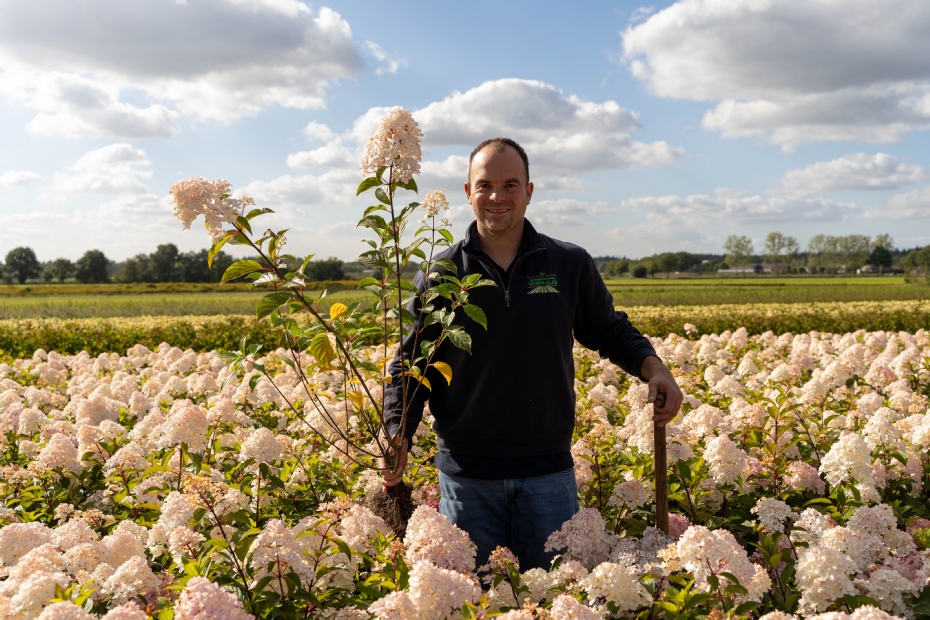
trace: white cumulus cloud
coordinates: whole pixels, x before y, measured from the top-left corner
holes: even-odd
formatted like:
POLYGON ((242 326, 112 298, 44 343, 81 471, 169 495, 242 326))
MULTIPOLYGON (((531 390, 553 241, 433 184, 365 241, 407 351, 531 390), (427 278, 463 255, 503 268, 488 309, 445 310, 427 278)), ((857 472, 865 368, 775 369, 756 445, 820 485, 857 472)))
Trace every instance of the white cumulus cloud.
POLYGON ((126 143, 117 143, 90 151, 81 156, 67 171, 54 174, 54 188, 60 193, 81 193, 114 194, 141 193, 145 191, 143 180, 152 177, 151 164, 143 150, 135 148, 126 143))
POLYGON ((930 185, 905 193, 894 195, 882 206, 864 211, 864 216, 869 218, 878 219, 904 220, 909 219, 930 218, 930 185))
POLYGON ((31 132, 79 137, 87 136, 132 138, 170 135, 177 130, 178 113, 228 123, 273 105, 301 109, 323 107, 326 87, 333 80, 356 77, 365 67, 348 23, 336 12, 324 6, 315 12, 299 0, 199 0, 195 2, 128 2, 121 0, 92 0, 83 4, 65 0, 39 0, 19 3, 0 3, 0 92, 15 103, 38 111, 28 127, 31 132), (121 99, 127 90, 141 92, 151 103, 135 105, 121 99))
POLYGON ((383 64, 376 69, 376 75, 395 74, 402 66, 406 67, 409 61, 395 54, 390 53, 374 41, 366 41, 365 45, 370 54, 377 60, 383 64))
MULTIPOLYGON (((484 83, 467 91, 459 92, 412 112, 423 132, 424 159, 418 184, 423 190, 442 189, 454 200, 461 195, 463 182, 467 181, 468 157, 460 154, 447 155, 441 159, 430 159, 431 150, 455 148, 467 154, 483 140, 495 136, 506 136, 518 141, 529 154, 531 176, 539 191, 581 190, 581 175, 587 172, 675 164, 684 151, 663 142, 644 143, 632 139, 629 133, 641 128, 637 115, 611 100, 598 103, 565 94, 553 86, 539 81, 508 78, 484 83)), ((323 147, 291 154, 287 159, 288 166, 300 169, 342 170, 358 179, 358 165, 370 136, 376 131, 381 119, 390 111, 390 107, 373 107, 357 118, 345 133, 333 136, 329 127, 312 122, 303 130, 306 137, 317 140, 330 139, 323 147)), ((341 189, 319 185, 342 177, 318 176, 286 177, 262 183, 263 191, 280 198, 294 195, 294 188, 307 186, 299 193, 308 200, 322 200, 331 195, 348 196, 341 189), (283 187, 280 193, 270 188, 283 187)), ((562 215, 560 221, 567 222, 572 218, 562 215)))
POLYGON ((869 154, 861 153, 847 155, 831 161, 814 163, 805 167, 788 171, 781 179, 782 184, 786 189, 807 192, 821 192, 851 190, 878 190, 895 189, 903 185, 918 183, 930 179, 930 173, 921 165, 906 162, 892 155, 884 153, 869 154))
POLYGON ((801 143, 834 140, 863 140, 875 143, 898 141, 905 133, 930 128, 930 4, 922 0, 843 0, 681 0, 622 33, 624 58, 633 74, 659 96, 719 103, 704 116, 703 125, 730 137, 759 136, 788 150, 801 143))
POLYGON ((7 186, 7 187, 14 186, 25 185, 30 183, 39 182, 43 180, 42 176, 34 172, 25 170, 11 170, 4 173, 0 174, 0 185, 7 186))

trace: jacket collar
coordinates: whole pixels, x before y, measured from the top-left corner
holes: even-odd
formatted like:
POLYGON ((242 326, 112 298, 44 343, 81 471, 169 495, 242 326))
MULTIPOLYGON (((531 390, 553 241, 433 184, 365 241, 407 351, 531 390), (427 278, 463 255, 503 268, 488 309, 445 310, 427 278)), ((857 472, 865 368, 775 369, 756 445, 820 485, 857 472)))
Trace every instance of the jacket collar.
MULTIPOLYGON (((545 243, 542 237, 536 230, 531 223, 529 219, 524 219, 523 235, 522 236, 519 250, 517 255, 520 256, 530 251, 534 251, 538 249, 545 249, 545 243)), ((463 243, 463 249, 467 254, 487 256, 479 246, 477 231, 477 221, 472 221, 466 231, 463 243)))

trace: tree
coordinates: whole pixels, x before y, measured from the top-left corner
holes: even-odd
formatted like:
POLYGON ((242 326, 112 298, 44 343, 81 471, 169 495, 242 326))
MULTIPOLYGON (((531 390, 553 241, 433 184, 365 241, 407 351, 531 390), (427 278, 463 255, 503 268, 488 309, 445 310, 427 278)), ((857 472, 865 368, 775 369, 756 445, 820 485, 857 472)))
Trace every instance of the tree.
POLYGON ((29 279, 36 278, 40 275, 41 271, 40 265, 34 252, 30 247, 18 247, 11 250, 6 256, 6 262, 5 269, 11 278, 17 280, 19 284, 23 284, 29 279))
POLYGON ((605 276, 612 278, 619 278, 630 271, 630 261, 626 259, 619 259, 621 260, 612 261, 606 265, 604 272, 605 276))
POLYGON ((837 238, 839 253, 844 262, 846 273, 853 272, 866 261, 871 251, 870 237, 863 235, 850 235, 837 238))
POLYGON ((73 262, 66 258, 58 258, 47 265, 43 271, 43 278, 47 281, 58 280, 59 283, 62 283, 74 273, 75 266, 73 262))
POLYGON ((103 283, 109 281, 108 272, 108 260, 104 254, 98 250, 89 250, 76 262, 75 276, 80 283, 103 283))
POLYGON ((143 254, 139 254, 125 260, 122 264, 119 275, 119 280, 123 282, 153 282, 154 278, 152 274, 151 263, 149 255, 143 254))
POLYGON ((667 252, 659 255, 656 261, 658 268, 662 271, 666 272, 666 277, 669 278, 672 271, 678 271, 680 263, 679 257, 675 253, 667 252))
POLYGON ((894 251, 894 241, 890 234, 878 234, 872 242, 872 249, 876 248, 881 247, 890 251, 894 251))
POLYGON ((727 254, 726 258, 730 265, 740 266, 748 263, 754 255, 755 251, 751 239, 747 236, 729 235, 723 244, 723 248, 727 254))
POLYGON ((811 238, 808 244, 808 256, 807 258, 808 266, 817 272, 830 271, 835 271, 838 265, 839 250, 837 237, 828 235, 818 234, 811 238))
POLYGON ((767 236, 765 244, 764 256, 767 261, 777 266, 779 270, 788 268, 800 249, 796 239, 778 232, 770 232, 767 236))
POLYGON ((868 258, 868 264, 869 264, 879 267, 879 274, 883 273, 884 268, 890 268, 893 263, 893 256, 890 250, 880 244, 879 246, 874 247, 868 258))
POLYGON ((683 272, 688 271, 700 271, 702 266, 702 259, 698 255, 691 253, 682 251, 676 253, 678 260, 678 270, 683 272))
POLYGON ((180 254, 178 263, 180 270, 180 279, 185 282, 219 282, 224 272, 233 263, 233 258, 224 252, 218 252, 214 258, 212 267, 208 267, 208 250, 204 250, 180 254))
POLYGON ((155 282, 169 282, 181 280, 181 272, 179 262, 180 254, 178 249, 173 243, 158 245, 155 252, 151 254, 150 259, 152 274, 155 282))
POLYGON ((921 249, 910 251, 900 264, 905 271, 906 277, 909 278, 911 274, 918 275, 922 272, 927 282, 930 283, 930 245, 921 249))
POLYGON ((330 257, 329 259, 317 261, 311 261, 307 266, 305 273, 308 280, 315 281, 323 281, 340 280, 344 278, 343 267, 343 262, 335 257, 330 257))
POLYGON ((648 274, 648 270, 646 266, 642 264, 637 264, 632 270, 632 274, 634 278, 645 278, 648 274))

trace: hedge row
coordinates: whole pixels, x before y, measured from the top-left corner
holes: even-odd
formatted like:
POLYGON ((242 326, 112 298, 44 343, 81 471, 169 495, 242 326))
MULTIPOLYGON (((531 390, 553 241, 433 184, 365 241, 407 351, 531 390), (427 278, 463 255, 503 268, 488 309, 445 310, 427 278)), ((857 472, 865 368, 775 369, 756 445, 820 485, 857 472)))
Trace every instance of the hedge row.
MULTIPOLYGON (((0 321, 0 352, 16 357, 29 356, 38 348, 72 354, 85 350, 94 355, 111 351, 123 352, 138 342, 153 349, 162 342, 199 351, 235 349, 243 336, 272 348, 282 345, 281 335, 273 331, 268 322, 241 315, 221 316, 179 316, 90 319, 13 319, 0 321)), ((685 334, 685 323, 693 324, 699 333, 717 333, 744 327, 753 335, 771 330, 777 333, 814 331, 836 333, 883 330, 915 332, 930 327, 930 301, 878 301, 874 302, 839 302, 792 304, 754 304, 699 306, 643 306, 626 309, 633 323, 644 333, 663 337, 672 332, 685 334)))

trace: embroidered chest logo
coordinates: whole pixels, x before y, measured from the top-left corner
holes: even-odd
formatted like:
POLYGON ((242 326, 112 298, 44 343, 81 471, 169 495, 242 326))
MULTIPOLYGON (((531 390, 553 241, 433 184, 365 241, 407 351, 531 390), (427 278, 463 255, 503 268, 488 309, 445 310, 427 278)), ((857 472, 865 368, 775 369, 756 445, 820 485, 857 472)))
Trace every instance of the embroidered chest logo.
POLYGON ((553 274, 547 274, 542 272, 537 276, 532 276, 528 277, 528 294, 549 293, 559 293, 560 291, 556 288, 558 284, 556 276, 553 274))

